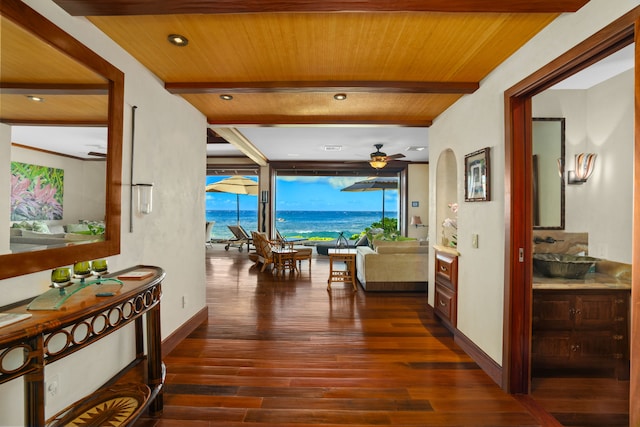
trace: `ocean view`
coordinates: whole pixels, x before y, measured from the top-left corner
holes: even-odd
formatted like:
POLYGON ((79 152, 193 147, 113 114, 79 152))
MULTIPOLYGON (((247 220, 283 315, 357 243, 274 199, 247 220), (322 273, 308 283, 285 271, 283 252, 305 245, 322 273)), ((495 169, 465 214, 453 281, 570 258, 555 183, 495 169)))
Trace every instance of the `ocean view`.
MULTIPOLYGON (((382 211, 278 211, 277 216, 276 227, 286 238, 299 237, 303 238, 318 237, 324 237, 337 238, 340 232, 344 232, 345 237, 349 238, 353 234, 362 232, 365 228, 370 226, 373 222, 380 221, 382 217, 382 211)), ((231 225, 236 225, 237 215, 235 210, 206 210, 206 221, 216 221, 211 236, 215 239, 231 239, 233 235, 226 226, 231 225)), ((255 210, 240 210, 240 223, 247 232, 256 231, 259 212, 255 210)), ((397 215, 397 211, 385 211, 385 217, 394 219, 397 215)))

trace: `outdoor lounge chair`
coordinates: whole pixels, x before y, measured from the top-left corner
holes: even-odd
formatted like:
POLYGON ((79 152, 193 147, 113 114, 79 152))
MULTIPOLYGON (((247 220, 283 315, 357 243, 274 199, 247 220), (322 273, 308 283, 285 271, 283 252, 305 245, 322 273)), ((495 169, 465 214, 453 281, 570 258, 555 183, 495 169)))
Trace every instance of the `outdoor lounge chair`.
POLYGON ((231 246, 239 245, 239 251, 243 251, 243 245, 246 244, 247 246, 247 250, 249 250, 249 245, 252 244, 252 238, 240 224, 236 226, 227 226, 234 236, 234 238, 227 241, 224 249, 228 251, 231 246))
POLYGON ((211 222, 206 222, 205 235, 205 246, 208 247, 212 247, 212 238, 211 234, 214 224, 215 226, 215 221, 209 221, 211 222))
POLYGON ((294 243, 304 241, 308 240, 307 239, 303 238, 286 238, 280 233, 278 229, 276 229, 276 240, 283 242, 290 243, 294 243))

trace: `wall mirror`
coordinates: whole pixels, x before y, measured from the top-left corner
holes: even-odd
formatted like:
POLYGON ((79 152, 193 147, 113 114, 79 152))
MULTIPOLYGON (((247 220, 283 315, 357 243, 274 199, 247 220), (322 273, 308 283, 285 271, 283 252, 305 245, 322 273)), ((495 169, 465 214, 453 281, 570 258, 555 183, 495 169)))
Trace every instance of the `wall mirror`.
POLYGON ((534 229, 554 229, 563 230, 565 226, 565 183, 561 172, 564 168, 565 154, 565 118, 533 118, 532 129, 533 181, 533 219, 534 229))
MULTIPOLYGON (((60 130, 82 126, 100 127, 106 130, 106 149, 101 162, 87 161, 99 167, 86 167, 89 180, 103 188, 87 187, 80 192, 99 195, 99 201, 92 201, 92 216, 103 214, 105 229, 103 240, 82 243, 72 242, 60 244, 36 246, 32 250, 14 251, 5 242, 0 247, 7 248, 0 256, 0 279, 17 276, 71 264, 78 260, 90 260, 118 254, 120 250, 122 138, 124 94, 124 74, 118 69, 19 0, 3 0, 0 4, 1 55, 0 84, 0 122, 12 128, 30 126, 50 126, 60 130), (44 102, 32 102, 32 96, 44 97, 44 102)), ((5 146, 2 153, 13 153, 22 150, 20 161, 28 160, 29 150, 40 157, 49 155, 61 157, 55 146, 49 150, 35 150, 5 146)), ((76 191, 65 192, 65 204, 84 204, 92 197, 78 201, 76 191)), ((10 227, 9 200, 1 206, 6 206, 4 215, 0 217, 0 226, 10 227)), ((11 181, 11 171, 5 171, 0 181, 5 186, 11 181)), ((9 145, 12 141, 3 139, 0 143, 9 145)), ((82 214, 73 212, 74 220, 82 214)), ((61 222, 65 222, 64 214, 61 222)))

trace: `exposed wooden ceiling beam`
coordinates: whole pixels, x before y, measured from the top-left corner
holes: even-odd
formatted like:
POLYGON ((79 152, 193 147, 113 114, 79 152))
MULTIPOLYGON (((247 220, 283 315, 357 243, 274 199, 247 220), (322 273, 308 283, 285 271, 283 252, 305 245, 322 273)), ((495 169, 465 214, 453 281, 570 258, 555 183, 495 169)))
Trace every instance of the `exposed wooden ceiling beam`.
POLYGON ((53 119, 49 120, 37 119, 22 119, 0 118, 0 122, 8 125, 15 126, 23 125, 26 126, 65 126, 72 127, 70 126, 97 127, 104 127, 108 126, 108 121, 92 120, 63 120, 53 119))
POLYGON ((355 0, 236 0, 194 0, 168 1, 146 0, 53 0, 61 7, 73 16, 159 15, 174 14, 203 14, 293 12, 388 12, 399 11, 414 12, 487 13, 553 13, 574 12, 586 4, 589 0, 395 0, 379 1, 355 0))
POLYGON ((4 94, 23 94, 28 95, 34 93, 42 95, 108 95, 110 87, 106 84, 43 84, 21 83, 6 83, 0 83, 0 88, 4 94))
POLYGON ((410 127, 428 127, 432 125, 432 120, 426 120, 397 118, 389 119, 383 118, 377 119, 355 118, 347 118, 336 116, 304 116, 298 117, 265 115, 267 116, 255 116, 248 118, 236 118, 232 120, 219 119, 215 118, 208 118, 208 123, 217 127, 264 125, 265 126, 292 125, 317 126, 322 126, 326 125, 333 126, 346 126, 353 125, 357 126, 372 125, 390 125, 410 127))
POLYGON ((298 81, 294 82, 165 82, 165 88, 171 93, 175 94, 230 93, 334 93, 340 92, 353 93, 402 93, 425 94, 471 94, 479 88, 479 83, 475 82, 415 82, 393 81, 298 81))
POLYGON ((268 164, 267 159, 241 132, 234 128, 214 128, 212 130, 237 148, 249 158, 257 164, 261 166, 265 166, 268 164))

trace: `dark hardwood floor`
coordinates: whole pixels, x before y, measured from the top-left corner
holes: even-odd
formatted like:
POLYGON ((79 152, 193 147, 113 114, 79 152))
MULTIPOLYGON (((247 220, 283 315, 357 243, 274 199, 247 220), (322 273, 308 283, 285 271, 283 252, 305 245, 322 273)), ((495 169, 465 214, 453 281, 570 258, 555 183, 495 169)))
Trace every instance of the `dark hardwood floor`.
MULTIPOLYGON (((251 266, 246 254, 232 247, 228 253, 217 247, 207 251, 207 303, 210 318, 185 339, 164 359, 167 369, 163 415, 156 419, 143 416, 136 422, 137 427, 210 426, 369 426, 543 426, 560 425, 527 396, 514 397, 505 393, 454 343, 451 335, 433 316, 427 306, 425 293, 354 293, 347 284, 335 283, 331 293, 327 293, 328 258, 314 255, 311 274, 303 263, 301 276, 279 278, 251 266)), ((608 414, 624 410, 624 402, 614 399, 595 407, 580 410, 608 414)), ((537 384, 539 393, 559 401, 558 389, 542 381, 537 384)), ((618 418, 601 419, 599 426, 621 425, 618 418)), ((581 399, 562 404, 565 411, 581 399)), ((585 382, 575 387, 591 387, 585 382)))

